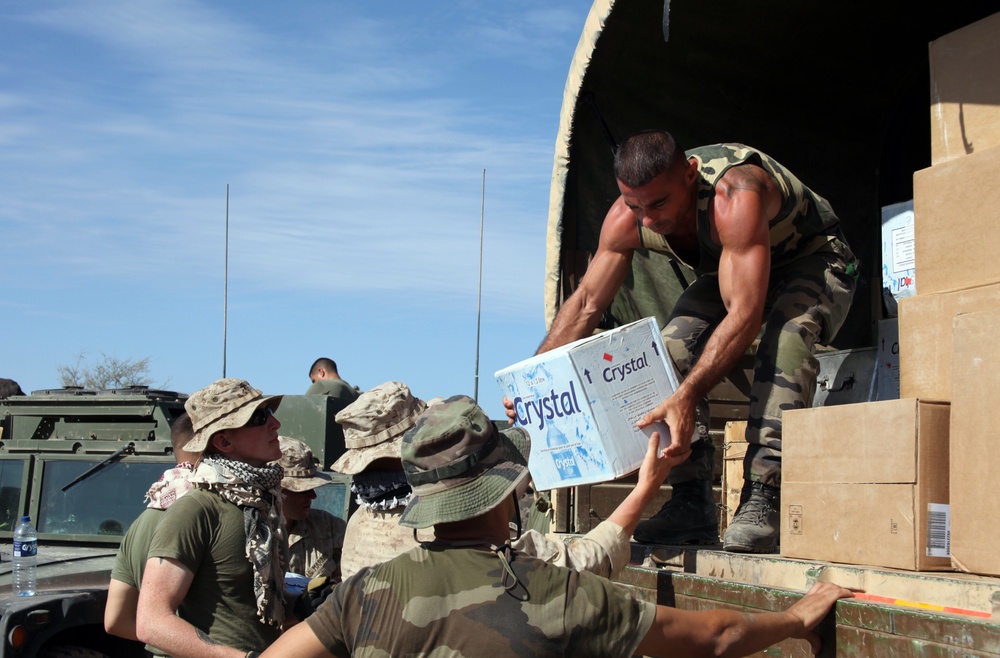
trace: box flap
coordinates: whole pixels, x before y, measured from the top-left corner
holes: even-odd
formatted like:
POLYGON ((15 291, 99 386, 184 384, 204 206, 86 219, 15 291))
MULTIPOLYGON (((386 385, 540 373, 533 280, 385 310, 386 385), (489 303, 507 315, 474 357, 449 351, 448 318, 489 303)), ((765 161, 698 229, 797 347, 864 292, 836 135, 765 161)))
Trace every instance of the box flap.
POLYGON ((782 482, 875 483, 913 483, 917 481, 917 424, 919 400, 904 399, 861 403, 787 411, 783 415, 782 482))

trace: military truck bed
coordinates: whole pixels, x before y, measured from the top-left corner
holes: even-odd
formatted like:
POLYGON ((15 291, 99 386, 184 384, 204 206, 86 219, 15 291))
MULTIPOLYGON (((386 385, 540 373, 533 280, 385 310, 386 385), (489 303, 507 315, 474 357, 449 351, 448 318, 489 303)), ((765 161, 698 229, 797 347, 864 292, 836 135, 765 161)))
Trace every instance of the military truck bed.
MULTIPOLYGON (((1000 656, 1000 578, 954 573, 908 572, 786 558, 775 555, 743 555, 716 550, 655 547, 633 544, 633 560, 617 581, 646 600, 686 610, 721 608, 752 612, 783 610, 796 601, 815 581, 831 581, 875 595, 904 602, 896 605, 857 599, 838 601, 834 613, 821 624, 822 656, 955 657, 1000 656), (967 612, 946 612, 937 608, 956 608, 967 612)), ((755 655, 801 657, 812 656, 806 641, 788 640, 755 655)))

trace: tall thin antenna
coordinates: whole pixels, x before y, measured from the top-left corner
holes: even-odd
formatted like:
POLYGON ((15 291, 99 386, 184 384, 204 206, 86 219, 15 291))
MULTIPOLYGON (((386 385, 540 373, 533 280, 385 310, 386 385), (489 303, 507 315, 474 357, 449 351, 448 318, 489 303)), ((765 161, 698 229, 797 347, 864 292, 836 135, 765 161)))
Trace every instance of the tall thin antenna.
POLYGON ((229 185, 227 182, 226 191, 225 237, 225 259, 224 282, 224 303, 223 344, 222 378, 226 378, 226 360, 227 338, 228 289, 228 260, 229 226, 229 185))
POLYGON ((485 200, 485 181, 486 171, 484 167, 482 178, 481 224, 480 229, 479 279, 478 289, 477 312, 476 350, 475 361, 474 394, 473 399, 478 401, 479 367, 481 314, 482 280, 483 256, 483 236, 484 222, 485 200))

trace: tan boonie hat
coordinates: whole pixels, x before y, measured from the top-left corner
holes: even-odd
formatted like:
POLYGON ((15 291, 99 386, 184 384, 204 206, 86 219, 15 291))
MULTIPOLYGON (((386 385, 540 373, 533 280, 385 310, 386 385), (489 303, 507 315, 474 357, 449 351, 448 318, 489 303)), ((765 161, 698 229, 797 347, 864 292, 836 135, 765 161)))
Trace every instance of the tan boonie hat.
POLYGON ((520 427, 500 429, 469 396, 454 396, 437 405, 430 406, 417 420, 415 426, 404 435, 401 447, 401 458, 406 478, 412 489, 412 495, 400 518, 400 525, 417 528, 474 518, 492 509, 513 493, 519 484, 528 477, 527 458, 530 447, 529 435, 520 427))
POLYGON ((264 397, 262 393, 243 380, 232 378, 225 378, 217 381, 205 388, 194 392, 185 402, 185 409, 190 417, 195 437, 185 445, 184 449, 191 452, 200 452, 204 451, 211 436, 220 430, 243 427, 259 407, 267 406, 273 411, 278 409, 282 395, 264 397))
POLYGON ((296 492, 302 492, 311 490, 330 483, 332 479, 330 475, 317 470, 318 461, 307 444, 297 439, 278 435, 282 456, 278 462, 283 469, 283 477, 281 481, 281 488, 296 492))
POLYGON ((349 475, 355 475, 362 472, 375 460, 386 457, 400 458, 399 445, 404 433, 414 425, 417 417, 427 406, 425 402, 413 396, 409 388, 401 382, 391 381, 379 385, 363 393, 353 402, 336 415, 336 421, 343 429, 347 451, 331 466, 332 470, 349 475))

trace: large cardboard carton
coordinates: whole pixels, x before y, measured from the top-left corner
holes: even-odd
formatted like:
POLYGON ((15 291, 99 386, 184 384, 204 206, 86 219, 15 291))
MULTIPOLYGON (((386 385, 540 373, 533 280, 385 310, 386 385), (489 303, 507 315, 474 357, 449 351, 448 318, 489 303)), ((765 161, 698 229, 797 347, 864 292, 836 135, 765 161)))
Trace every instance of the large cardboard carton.
POLYGON ((991 200, 1000 176, 1000 146, 917 171, 914 175, 915 263, 920 276, 919 287, 921 295, 1000 281, 1000 260, 996 254, 996 246, 1000 240, 1000 206, 991 200))
POLYGON ((959 314, 1000 307, 1000 285, 992 284, 943 293, 916 296, 900 301, 899 332, 900 394, 901 398, 916 398, 947 401, 952 397, 952 358, 953 320, 959 314))
POLYGON ((987 575, 1000 575, 1000 498, 996 493, 996 479, 1000 469, 1000 457, 996 437, 996 422, 997 394, 1000 390, 1000 345, 996 340, 997 329, 1000 324, 1000 312, 993 310, 959 315, 954 320, 954 350, 951 428, 951 544, 952 564, 958 570, 987 575))
POLYGON ((1000 12, 941 37, 929 44, 931 84, 931 143, 932 165, 973 153, 1000 146, 1000 38, 1000 12))
POLYGON ((916 291, 915 251, 914 242, 914 219, 913 200, 882 207, 881 243, 882 283, 885 306, 890 317, 896 317, 898 300, 915 295, 916 291))
POLYGON ((780 554, 799 558, 912 570, 951 570, 946 529, 942 522, 949 501, 948 444, 949 404, 905 399, 786 411, 783 420, 780 554))
MULTIPOLYGON (((634 424, 678 388, 677 374, 664 348, 655 318, 646 318, 619 328, 580 340, 523 361, 494 373, 504 395, 514 402, 516 425, 524 427, 532 437, 529 467, 535 486, 540 490, 604 482, 627 474, 637 469, 645 454, 649 437, 634 424)), ((662 445, 669 439, 665 424, 660 424, 662 445)))

